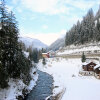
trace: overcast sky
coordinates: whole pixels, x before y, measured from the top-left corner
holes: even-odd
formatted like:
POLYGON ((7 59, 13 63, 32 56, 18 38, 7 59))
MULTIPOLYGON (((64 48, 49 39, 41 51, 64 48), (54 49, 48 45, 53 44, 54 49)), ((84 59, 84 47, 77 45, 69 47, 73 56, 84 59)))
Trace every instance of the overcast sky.
POLYGON ((40 40, 46 44, 49 45, 64 34, 78 21, 76 20, 82 20, 83 16, 86 15, 87 11, 91 8, 93 8, 94 13, 97 12, 98 8, 99 8, 100 0, 5 0, 8 8, 14 12, 18 22, 19 22, 19 27, 21 36, 26 36, 36 38, 40 40))

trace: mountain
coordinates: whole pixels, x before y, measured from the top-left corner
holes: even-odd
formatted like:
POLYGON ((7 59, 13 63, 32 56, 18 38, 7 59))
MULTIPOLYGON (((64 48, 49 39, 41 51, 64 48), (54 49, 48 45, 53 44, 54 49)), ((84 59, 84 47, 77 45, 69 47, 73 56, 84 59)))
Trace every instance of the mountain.
POLYGON ((26 37, 19 37, 19 41, 22 41, 28 49, 29 46, 32 46, 32 48, 42 49, 43 48, 47 48, 48 46, 40 41, 40 40, 32 38, 26 37))
POLYGON ((63 37, 58 39, 48 47, 48 50, 52 50, 56 51, 57 50, 61 47, 64 47, 65 43, 65 37, 63 37))

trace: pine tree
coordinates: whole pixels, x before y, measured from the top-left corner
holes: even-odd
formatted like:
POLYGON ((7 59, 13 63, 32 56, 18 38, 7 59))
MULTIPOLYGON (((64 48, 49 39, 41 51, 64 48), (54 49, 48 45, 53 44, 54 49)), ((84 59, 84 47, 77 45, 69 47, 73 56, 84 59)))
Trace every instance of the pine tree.
POLYGON ((39 59, 39 51, 37 49, 33 49, 33 51, 29 53, 29 56, 30 60, 35 61, 33 62, 38 63, 39 59))
POLYGON ((100 33, 98 29, 99 28, 99 24, 97 21, 97 27, 95 27, 94 18, 93 10, 91 9, 90 9, 87 14, 88 15, 84 16, 82 21, 80 23, 78 20, 77 25, 73 25, 73 26, 66 34, 65 43, 66 47, 67 45, 76 44, 83 44, 89 42, 98 40, 99 41, 100 40, 100 36, 99 33, 100 33))
POLYGON ((39 59, 42 59, 42 51, 40 50, 39 49, 38 54, 39 59))
POLYGON ((85 58, 84 51, 81 58, 82 63, 83 62, 87 61, 86 60, 86 56, 85 58))
POLYGON ((7 58, 8 60, 6 53, 7 55, 7 38, 6 40, 7 36, 7 30, 8 32, 7 27, 7 22, 8 18, 7 14, 8 16, 7 10, 5 6, 5 4, 4 0, 1 0, 0 9, 0 23, 1 21, 0 25, 1 23, 0 36, 0 68, 1 66, 0 71, 0 87, 3 88, 9 85, 7 85, 8 77, 9 77, 8 74, 8 70, 7 72, 8 66, 7 67, 8 63, 7 58))
POLYGON ((46 61, 44 57, 43 58, 43 62, 42 60, 43 65, 46 65, 46 61))

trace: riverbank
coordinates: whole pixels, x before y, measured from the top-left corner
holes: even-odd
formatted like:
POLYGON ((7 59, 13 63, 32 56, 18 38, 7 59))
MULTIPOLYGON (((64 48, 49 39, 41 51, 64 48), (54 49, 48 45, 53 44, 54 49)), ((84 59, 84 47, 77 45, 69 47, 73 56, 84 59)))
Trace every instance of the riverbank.
POLYGON ((0 100, 19 100, 20 99, 21 100, 24 96, 25 95, 31 91, 32 89, 36 84, 36 82, 38 78, 38 74, 36 73, 36 69, 33 67, 31 70, 30 75, 31 73, 31 78, 32 78, 28 86, 24 84, 22 80, 20 79, 9 79, 9 84, 8 82, 9 86, 9 87, 4 89, 0 89, 0 100))

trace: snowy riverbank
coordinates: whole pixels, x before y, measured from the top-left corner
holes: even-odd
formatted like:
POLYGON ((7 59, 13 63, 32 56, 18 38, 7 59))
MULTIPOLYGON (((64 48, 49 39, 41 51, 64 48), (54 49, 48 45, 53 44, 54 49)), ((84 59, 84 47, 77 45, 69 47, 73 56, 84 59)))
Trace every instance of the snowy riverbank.
POLYGON ((32 68, 30 73, 32 78, 31 82, 30 80, 29 86, 25 85, 22 80, 16 79, 9 79, 9 87, 4 89, 0 89, 0 100, 17 100, 17 97, 21 95, 22 96, 23 96, 23 92, 22 94, 23 89, 27 89, 28 92, 30 92, 36 84, 36 82, 38 78, 38 74, 37 73, 33 74, 35 71, 36 73, 36 69, 32 68))

